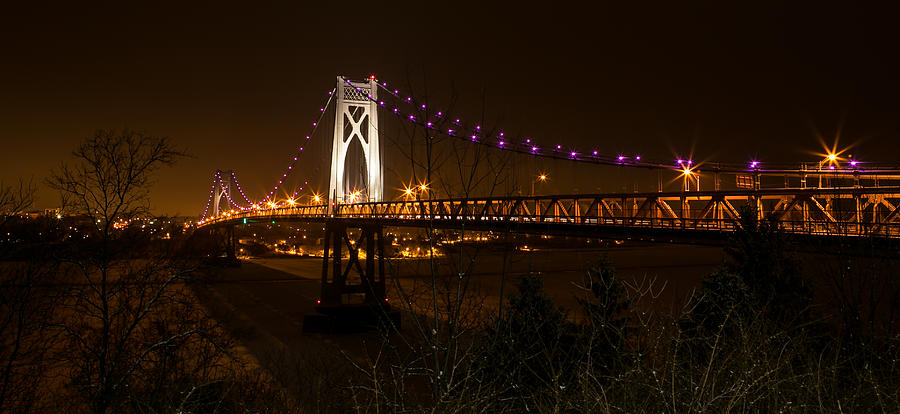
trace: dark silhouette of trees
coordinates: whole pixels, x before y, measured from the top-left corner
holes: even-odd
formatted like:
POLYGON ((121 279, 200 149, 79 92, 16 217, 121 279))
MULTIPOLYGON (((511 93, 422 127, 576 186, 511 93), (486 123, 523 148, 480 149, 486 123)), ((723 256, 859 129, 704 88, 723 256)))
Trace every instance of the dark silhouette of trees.
POLYGON ((74 161, 63 164, 53 172, 48 184, 61 193, 68 211, 89 217, 97 237, 83 242, 79 249, 62 258, 73 278, 70 289, 61 304, 65 316, 58 324, 68 340, 60 356, 70 368, 72 382, 95 413, 104 413, 139 400, 139 391, 158 388, 160 378, 171 379, 172 375, 156 368, 171 363, 172 358, 188 358, 182 351, 205 332, 201 315, 184 293, 183 280, 194 268, 194 264, 176 257, 171 250, 148 243, 147 236, 139 232, 118 231, 117 227, 148 213, 150 188, 154 172, 187 156, 168 140, 131 131, 100 130, 73 152, 74 161))
POLYGON ((46 286, 54 279, 57 268, 53 263, 36 259, 46 253, 46 247, 33 249, 32 245, 41 242, 38 230, 51 231, 53 225, 44 221, 37 223, 24 223, 17 214, 32 205, 36 188, 32 182, 20 180, 16 186, 0 185, 0 231, 14 233, 15 242, 0 244, 0 315, 0 412, 31 412, 42 397, 40 387, 47 369, 45 361, 53 336, 50 323, 54 307, 54 292, 46 286), (29 244, 31 254, 22 254, 20 244, 29 244))

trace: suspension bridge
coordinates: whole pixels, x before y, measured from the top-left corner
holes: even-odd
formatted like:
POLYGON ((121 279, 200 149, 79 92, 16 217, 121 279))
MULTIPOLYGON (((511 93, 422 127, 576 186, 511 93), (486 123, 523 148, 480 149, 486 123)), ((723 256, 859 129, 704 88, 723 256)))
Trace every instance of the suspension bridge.
POLYGON ((521 232, 525 233, 663 240, 721 240, 742 226, 742 214, 755 214, 758 219, 767 219, 784 232, 805 238, 836 239, 857 238, 900 239, 900 166, 859 161, 832 153, 814 162, 791 165, 768 165, 752 159, 745 164, 698 162, 691 159, 655 160, 636 154, 605 154, 598 150, 580 151, 564 145, 542 145, 532 138, 515 137, 468 122, 428 106, 372 77, 363 82, 339 76, 303 143, 291 157, 285 170, 263 197, 254 200, 245 193, 233 171, 214 172, 207 203, 196 227, 225 232, 229 242, 224 244, 227 255, 234 257, 234 225, 275 221, 320 222, 325 224, 321 307, 334 308, 346 303, 346 294, 365 294, 365 303, 380 303, 384 298, 383 227, 398 226, 521 232), (656 192, 624 192, 589 194, 472 196, 451 194, 437 195, 433 182, 407 186, 390 199, 385 198, 383 150, 379 132, 379 116, 394 118, 429 135, 438 135, 474 145, 533 158, 652 171, 681 182, 679 191, 672 191, 659 184, 656 192), (332 105, 335 112, 327 194, 316 194, 308 188, 308 180, 289 188, 288 183, 312 137, 332 105), (359 274, 359 284, 348 284, 351 271, 359 274), (360 250, 365 250, 365 260, 359 260, 360 250), (350 259, 342 262, 345 248, 350 259))

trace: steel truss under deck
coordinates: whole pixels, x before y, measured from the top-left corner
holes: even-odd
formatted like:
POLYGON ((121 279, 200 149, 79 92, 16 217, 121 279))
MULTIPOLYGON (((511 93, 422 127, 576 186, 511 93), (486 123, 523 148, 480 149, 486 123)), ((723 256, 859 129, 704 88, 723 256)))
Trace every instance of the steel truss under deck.
POLYGON ((641 229, 708 231, 732 231, 740 227, 740 210, 746 206, 754 207, 760 218, 769 217, 774 219, 782 230, 789 233, 826 236, 870 236, 900 239, 900 187, 878 187, 874 188, 835 188, 639 193, 520 197, 487 197, 464 199, 411 200, 349 204, 296 206, 287 208, 265 209, 230 214, 205 222, 202 226, 236 222, 245 218, 257 220, 282 219, 321 221, 332 219, 345 219, 371 224, 419 226, 425 220, 437 227, 455 227, 465 224, 473 225, 490 223, 533 224, 553 223, 580 226, 610 226, 641 229))

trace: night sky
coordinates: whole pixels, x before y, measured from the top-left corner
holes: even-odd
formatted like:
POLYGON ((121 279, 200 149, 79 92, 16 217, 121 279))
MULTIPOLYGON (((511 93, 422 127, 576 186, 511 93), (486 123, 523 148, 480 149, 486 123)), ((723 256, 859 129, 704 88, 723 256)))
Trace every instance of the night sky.
MULTIPOLYGON (((854 159, 893 162, 900 153, 900 95, 897 8, 812 2, 781 4, 717 2, 707 4, 602 2, 589 8, 553 2, 471 6, 432 1, 385 7, 379 2, 356 4, 333 2, 216 2, 153 2, 5 4, 0 12, 0 177, 7 183, 22 176, 40 181, 83 139, 99 128, 127 128, 170 138, 196 156, 160 173, 152 195, 154 212, 196 216, 206 202, 211 174, 216 169, 235 169, 248 192, 259 195, 267 191, 304 135, 339 73, 360 79, 374 73, 382 80, 421 91, 427 83, 432 103, 456 91, 460 116, 480 116, 484 101, 485 119, 503 127, 548 142, 597 147, 610 152, 640 153, 663 159, 693 151, 695 158, 737 162, 757 158, 765 162, 818 161, 819 135, 830 145, 839 134, 838 149, 854 143, 854 159)), ((49 190, 40 190, 37 207, 55 207, 58 198, 49 190)))

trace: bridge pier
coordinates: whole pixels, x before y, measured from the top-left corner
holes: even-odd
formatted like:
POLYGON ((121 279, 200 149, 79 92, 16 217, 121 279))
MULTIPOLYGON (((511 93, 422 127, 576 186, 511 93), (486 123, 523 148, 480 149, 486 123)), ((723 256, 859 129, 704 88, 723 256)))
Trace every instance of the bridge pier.
POLYGON ((214 227, 209 229, 208 233, 213 242, 213 249, 211 259, 214 263, 223 264, 229 266, 238 266, 240 263, 236 256, 236 249, 237 241, 235 236, 234 225, 224 225, 214 227), (224 258, 222 255, 224 252, 224 258))
POLYGON ((321 315, 309 315, 304 320, 304 331, 309 332, 356 331, 377 327, 389 322, 399 326, 400 321, 399 312, 391 311, 386 294, 383 226, 368 224, 349 224, 343 221, 334 220, 325 223, 321 285, 321 294, 314 309, 321 315), (343 253, 346 248, 348 258, 344 261, 343 253), (360 252, 364 253, 364 260, 360 260, 360 252))

